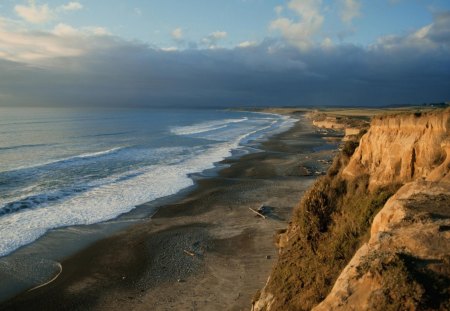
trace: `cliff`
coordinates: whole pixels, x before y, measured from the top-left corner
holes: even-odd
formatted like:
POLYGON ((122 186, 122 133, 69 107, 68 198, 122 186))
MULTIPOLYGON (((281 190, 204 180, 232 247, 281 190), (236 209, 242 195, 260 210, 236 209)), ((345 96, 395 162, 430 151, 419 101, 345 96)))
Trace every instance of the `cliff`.
POLYGON ((326 175, 318 180, 304 197, 297 208, 287 231, 278 237, 279 258, 263 290, 256 295, 252 310, 313 310, 450 309, 450 173, 450 109, 421 113, 388 115, 374 117, 367 133, 360 139, 358 147, 348 141, 326 175))
POLYGON ((449 294, 450 260, 450 193, 448 184, 417 181, 405 185, 389 200, 373 221, 370 240, 359 249, 340 275, 327 298, 312 310, 450 310, 449 294))
POLYGON ((450 125, 449 110, 443 113, 435 112, 379 116, 374 118, 367 134, 362 137, 358 148, 343 172, 344 177, 349 179, 366 174, 370 175, 369 184, 370 189, 393 183, 404 183, 418 179, 439 180, 447 173, 450 162, 450 142, 449 133, 450 125))
POLYGON ((336 131, 340 131, 344 132, 344 141, 353 140, 361 131, 366 129, 368 124, 367 116, 362 117, 358 118, 351 118, 347 116, 339 115, 329 116, 325 113, 317 111, 309 112, 308 111, 307 116, 317 128, 336 131))

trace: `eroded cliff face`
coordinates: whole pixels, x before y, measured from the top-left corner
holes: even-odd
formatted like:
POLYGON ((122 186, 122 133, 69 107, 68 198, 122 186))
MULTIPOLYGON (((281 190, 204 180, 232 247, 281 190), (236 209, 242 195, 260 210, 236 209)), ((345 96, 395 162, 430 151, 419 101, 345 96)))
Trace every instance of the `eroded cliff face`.
POLYGON ((369 131, 361 139, 359 148, 355 152, 343 173, 344 178, 351 179, 365 174, 369 175, 369 188, 372 189, 392 183, 405 183, 416 179, 440 180, 447 174, 450 161, 450 142, 449 138, 450 122, 450 110, 402 115, 376 116, 371 123, 369 131))
POLYGON ((314 310, 376 310, 389 308, 413 310, 417 309, 450 310, 450 150, 449 146, 450 124, 450 110, 443 111, 417 115, 376 118, 366 136, 362 138, 360 146, 343 172, 344 177, 351 178, 365 172, 370 174, 369 184, 372 188, 385 184, 395 182, 404 184, 375 217, 371 227, 370 240, 360 248, 338 278, 330 294, 314 310))
POLYGON ((264 289, 254 303, 253 310, 318 310, 450 309, 450 109, 431 112, 374 117, 368 132, 361 138, 359 146, 348 160, 341 154, 341 167, 331 167, 326 179, 319 180, 294 213, 294 217, 286 233, 280 237, 280 257, 264 289), (387 186, 399 190, 384 204, 383 198, 387 186), (302 228, 312 222, 319 222, 314 234, 302 228), (314 272, 304 273, 310 265, 315 266, 314 272), (364 221, 354 219, 365 212, 364 221), (364 237, 369 231, 370 237, 369 241, 364 237), (335 274, 338 266, 341 272, 335 274), (353 254, 347 254, 353 248, 353 254), (314 212, 314 217, 307 216, 314 212), (380 208, 375 207, 381 202, 380 208))
POLYGON ((450 310, 449 288, 450 268, 450 198, 449 183, 417 181, 406 184, 389 200, 373 221, 370 240, 359 249, 340 275, 327 298, 312 310, 318 311, 325 310, 450 310))

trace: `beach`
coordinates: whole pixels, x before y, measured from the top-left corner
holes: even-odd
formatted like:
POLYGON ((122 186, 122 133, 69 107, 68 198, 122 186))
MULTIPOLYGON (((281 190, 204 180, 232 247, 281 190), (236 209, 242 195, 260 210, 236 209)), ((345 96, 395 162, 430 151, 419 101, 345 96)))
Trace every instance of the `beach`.
POLYGON ((274 136, 260 145, 258 151, 239 157, 232 157, 224 160, 219 164, 224 167, 216 174, 195 176, 196 187, 179 199, 160 207, 155 215, 95 243, 62 261, 60 274, 52 282, 24 293, 0 305, 0 310, 243 310, 250 310, 252 298, 258 290, 263 287, 277 255, 274 239, 276 233, 286 229, 293 207, 297 205, 302 194, 319 175, 326 170, 334 154, 335 144, 330 144, 325 148, 327 132, 318 132, 307 119, 300 115, 295 115, 301 119, 288 131, 274 136), (262 204, 266 207, 265 219, 254 213, 262 204))

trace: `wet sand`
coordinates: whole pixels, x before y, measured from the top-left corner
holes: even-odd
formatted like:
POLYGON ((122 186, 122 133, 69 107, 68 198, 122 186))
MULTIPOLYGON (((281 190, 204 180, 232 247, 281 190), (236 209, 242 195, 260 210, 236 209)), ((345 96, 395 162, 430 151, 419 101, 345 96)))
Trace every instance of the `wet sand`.
POLYGON ((97 242, 62 262, 62 270, 58 278, 49 284, 22 294, 7 302, 0 305, 0 310, 250 310, 252 297, 264 284, 277 255, 274 245, 274 236, 277 231, 286 228, 292 209, 298 202, 302 194, 316 177, 317 172, 324 171, 328 161, 333 157, 333 151, 320 149, 327 141, 304 119, 287 132, 280 134, 261 144, 259 152, 246 155, 238 159, 229 159, 222 162, 229 165, 213 177, 197 176, 197 187, 178 202, 161 207, 155 215, 113 236, 97 242), (258 209, 262 204, 268 207, 267 219, 258 216, 248 208, 258 209))

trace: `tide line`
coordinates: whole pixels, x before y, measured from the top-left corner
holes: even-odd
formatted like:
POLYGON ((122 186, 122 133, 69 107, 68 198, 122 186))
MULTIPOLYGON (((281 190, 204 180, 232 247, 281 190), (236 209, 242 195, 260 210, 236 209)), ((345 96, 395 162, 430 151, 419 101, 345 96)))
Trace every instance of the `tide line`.
POLYGON ((62 272, 63 270, 62 265, 58 262, 57 264, 60 270, 59 271, 52 279, 45 283, 39 285, 28 290, 27 292, 30 292, 40 288, 46 286, 51 283, 55 281, 59 276, 62 272))

